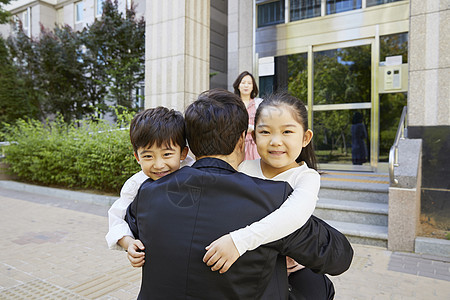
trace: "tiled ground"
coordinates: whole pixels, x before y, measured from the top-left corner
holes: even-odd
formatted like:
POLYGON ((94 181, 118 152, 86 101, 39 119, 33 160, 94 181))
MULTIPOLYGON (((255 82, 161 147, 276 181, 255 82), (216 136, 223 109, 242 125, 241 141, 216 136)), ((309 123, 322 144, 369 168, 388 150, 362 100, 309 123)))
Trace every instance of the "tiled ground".
MULTIPOLYGON (((107 229, 106 207, 92 206, 89 213, 89 205, 81 203, 67 203, 67 200, 40 196, 0 189, 0 196, 2 240, 0 244, 0 299, 135 299, 140 287, 140 270, 130 267, 124 252, 108 250, 104 239, 107 229)), ((335 300, 360 299, 450 299, 449 262, 441 258, 401 253, 393 253, 382 248, 354 244, 355 255, 352 265, 346 273, 331 278, 335 285, 336 293, 335 300)))

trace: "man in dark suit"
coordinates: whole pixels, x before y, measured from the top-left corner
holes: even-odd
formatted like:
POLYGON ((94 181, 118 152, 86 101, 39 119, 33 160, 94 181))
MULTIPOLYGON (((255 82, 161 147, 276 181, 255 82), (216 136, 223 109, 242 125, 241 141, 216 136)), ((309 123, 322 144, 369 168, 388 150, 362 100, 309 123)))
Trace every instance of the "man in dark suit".
POLYGON ((198 161, 191 167, 185 167, 156 181, 148 180, 142 185, 136 198, 128 209, 126 218, 136 238, 140 239, 146 247, 147 262, 143 266, 142 284, 139 299, 288 299, 288 289, 285 256, 289 256, 315 272, 336 275, 348 269, 352 259, 353 251, 346 237, 316 217, 311 217, 303 227, 287 237, 245 253, 226 273, 212 272, 202 260, 207 245, 218 237, 259 220, 280 206, 292 191, 290 184, 253 178, 235 171, 244 158, 244 144, 246 131, 248 127, 248 116, 245 106, 238 96, 224 90, 211 90, 200 95, 198 99, 187 108, 185 116, 188 143, 198 161))

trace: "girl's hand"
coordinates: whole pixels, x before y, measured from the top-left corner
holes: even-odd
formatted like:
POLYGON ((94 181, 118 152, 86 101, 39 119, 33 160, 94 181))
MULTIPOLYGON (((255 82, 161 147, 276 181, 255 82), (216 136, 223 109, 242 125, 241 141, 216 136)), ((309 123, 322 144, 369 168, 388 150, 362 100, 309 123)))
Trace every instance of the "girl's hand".
POLYGON ((238 251, 229 233, 214 241, 204 249, 208 250, 204 256, 203 260, 208 266, 212 266, 211 269, 213 272, 219 270, 219 273, 222 274, 226 272, 231 266, 240 256, 238 251))

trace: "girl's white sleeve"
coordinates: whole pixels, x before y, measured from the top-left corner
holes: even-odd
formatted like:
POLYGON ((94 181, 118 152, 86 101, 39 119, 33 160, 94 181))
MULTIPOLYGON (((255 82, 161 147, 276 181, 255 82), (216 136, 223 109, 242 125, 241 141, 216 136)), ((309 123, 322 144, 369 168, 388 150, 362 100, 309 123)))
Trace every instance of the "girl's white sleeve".
POLYGON ((309 169, 296 176, 294 182, 288 182, 293 186, 294 190, 282 205, 276 210, 262 219, 250 225, 230 233, 234 243, 240 255, 244 254, 247 251, 252 250, 260 246, 280 239, 292 233, 304 225, 314 211, 318 198, 318 194, 320 186, 320 176, 314 169, 309 169))
POLYGON ((127 223, 124 219, 126 212, 127 208, 135 198, 139 189, 141 185, 148 177, 141 171, 140 171, 128 179, 123 186, 120 193, 120 198, 116 200, 108 211, 109 230, 105 237, 108 245, 109 249, 116 250, 123 250, 117 243, 121 238, 125 236, 129 236, 134 237, 127 223))

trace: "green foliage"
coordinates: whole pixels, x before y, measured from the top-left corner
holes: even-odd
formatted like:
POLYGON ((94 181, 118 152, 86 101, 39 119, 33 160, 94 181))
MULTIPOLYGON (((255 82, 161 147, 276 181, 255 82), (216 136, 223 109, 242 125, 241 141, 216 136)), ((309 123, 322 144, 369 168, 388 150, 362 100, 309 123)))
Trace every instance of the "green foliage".
POLYGON ((0 120, 12 123, 20 116, 41 119, 61 114, 66 122, 92 116, 94 109, 100 115, 108 112, 110 106, 120 106, 130 110, 135 110, 135 92, 144 78, 145 38, 145 24, 143 19, 136 21, 134 8, 127 10, 125 15, 118 10, 118 3, 107 0, 104 4, 102 17, 80 32, 74 31, 69 26, 55 27, 52 31, 41 27, 39 39, 27 37, 19 21, 17 32, 8 38, 7 46, 2 48, 3 40, 0 41, 0 98, 2 102, 0 109, 2 116, 0 120), (110 100, 109 106, 105 103, 110 100))
POLYGON ((37 85, 40 90, 44 91, 45 96, 42 104, 47 113, 60 113, 64 119, 68 121, 77 119, 92 113, 92 106, 85 92, 85 79, 83 66, 82 62, 79 58, 78 50, 81 46, 80 40, 77 33, 68 26, 60 28, 55 28, 53 32, 42 27, 39 41, 34 48, 39 59, 39 71, 37 75, 37 85))
POLYGON ((116 105, 133 109, 135 100, 133 94, 140 82, 144 81, 145 47, 145 24, 143 19, 136 20, 134 9, 127 10, 125 17, 117 8, 117 0, 113 1, 108 0, 103 3, 103 14, 101 19, 97 20, 83 31, 82 35, 91 60, 97 59, 97 67, 102 67, 104 71, 98 78, 109 86, 109 98, 114 100, 116 105))
POLYGON ((0 0, 0 24, 4 24, 7 23, 11 15, 11 14, 3 9, 3 5, 9 4, 10 2, 10 0, 0 0))
POLYGON ((12 144, 5 148, 6 155, 5 160, 13 174, 23 181, 48 185, 64 186, 73 188, 94 189, 110 192, 118 192, 128 177, 140 170, 139 166, 134 159, 133 152, 129 139, 129 131, 119 129, 128 123, 131 118, 130 114, 120 115, 121 122, 113 126, 103 120, 89 121, 85 120, 74 123, 66 123, 60 115, 53 121, 40 122, 36 120, 19 120, 15 126, 6 125, 7 130, 4 136, 12 144))
POLYGON ((39 113, 38 107, 29 101, 26 91, 25 80, 19 76, 19 70, 15 65, 11 63, 10 55, 4 39, 0 36, 0 133, 3 129, 1 123, 5 122, 12 123, 19 118, 34 118, 38 117, 39 113))

